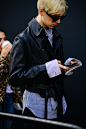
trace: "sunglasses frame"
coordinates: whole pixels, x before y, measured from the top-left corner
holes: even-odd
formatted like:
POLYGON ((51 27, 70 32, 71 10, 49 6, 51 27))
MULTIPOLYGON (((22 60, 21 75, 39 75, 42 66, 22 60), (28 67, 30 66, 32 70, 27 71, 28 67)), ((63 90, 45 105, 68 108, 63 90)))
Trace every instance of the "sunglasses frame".
POLYGON ((61 16, 56 16, 58 15, 54 16, 50 14, 46 11, 43 9, 46 14, 53 19, 53 22, 58 21, 60 18, 60 20, 64 19, 67 15, 61 16))

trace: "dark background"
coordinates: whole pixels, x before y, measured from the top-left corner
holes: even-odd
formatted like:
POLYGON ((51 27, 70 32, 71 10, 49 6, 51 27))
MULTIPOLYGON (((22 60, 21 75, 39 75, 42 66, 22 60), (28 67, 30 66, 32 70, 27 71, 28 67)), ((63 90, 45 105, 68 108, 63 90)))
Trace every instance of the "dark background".
MULTIPOLYGON (((70 57, 73 57, 78 59, 82 61, 83 65, 83 66, 79 68, 75 71, 73 75, 69 76, 64 79, 65 87, 65 95, 68 105, 67 113, 64 115, 63 120, 65 122, 78 125, 84 127, 86 127, 86 67, 85 69, 86 59, 85 54, 86 54, 85 50, 86 46, 86 0, 67 0, 67 1, 69 8, 67 12, 67 17, 56 27, 57 29, 64 39, 64 45, 63 43, 64 48, 64 52, 65 60, 70 57)), ((4 29, 6 33, 8 39, 12 42, 13 42, 15 36, 27 27, 28 23, 32 18, 36 16, 38 12, 36 7, 37 3, 36 5, 37 0, 0 0, 0 28, 4 29)))

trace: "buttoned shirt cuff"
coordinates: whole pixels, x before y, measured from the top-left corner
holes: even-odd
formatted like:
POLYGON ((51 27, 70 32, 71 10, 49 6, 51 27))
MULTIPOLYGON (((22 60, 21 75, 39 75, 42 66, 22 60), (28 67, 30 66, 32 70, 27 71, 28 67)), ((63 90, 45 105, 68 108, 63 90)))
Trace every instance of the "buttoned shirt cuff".
POLYGON ((53 60, 46 63, 46 69, 48 74, 50 78, 52 78, 61 74, 61 71, 58 63, 56 59, 53 60))

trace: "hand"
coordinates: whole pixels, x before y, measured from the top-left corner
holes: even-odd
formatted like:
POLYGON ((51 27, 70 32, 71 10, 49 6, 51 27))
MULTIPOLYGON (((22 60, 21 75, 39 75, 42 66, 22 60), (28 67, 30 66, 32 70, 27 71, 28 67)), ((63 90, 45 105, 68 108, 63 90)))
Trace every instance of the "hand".
MULTIPOLYGON (((77 66, 77 61, 75 60, 71 60, 70 63, 71 64, 73 65, 74 63, 74 66, 77 66)), ((76 70, 77 69, 73 69, 72 72, 76 70)))
POLYGON ((61 64, 61 61, 59 60, 57 60, 58 64, 61 64))
POLYGON ((62 65, 60 60, 57 60, 58 64, 59 64, 60 70, 66 69, 70 68, 69 67, 62 65))
POLYGON ((74 63, 74 66, 77 66, 77 61, 75 60, 71 60, 70 63, 72 66, 74 63))
POLYGON ((10 44, 8 44, 4 46, 1 52, 1 57, 2 55, 5 59, 6 58, 11 49, 12 45, 10 44))
POLYGON ((59 64, 60 69, 61 71, 65 69, 66 69, 70 68, 61 64, 59 64))

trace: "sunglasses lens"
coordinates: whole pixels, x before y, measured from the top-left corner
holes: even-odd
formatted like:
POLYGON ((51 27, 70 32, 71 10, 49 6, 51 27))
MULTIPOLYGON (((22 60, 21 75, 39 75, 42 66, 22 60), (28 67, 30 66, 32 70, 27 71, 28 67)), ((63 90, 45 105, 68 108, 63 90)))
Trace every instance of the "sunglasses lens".
POLYGON ((60 19, 59 16, 55 16, 53 19, 53 23, 54 22, 60 19))
POLYGON ((56 16, 58 15, 53 16, 49 14, 47 13, 49 12, 47 12, 43 9, 47 15, 53 19, 53 22, 55 22, 59 20, 60 18, 60 20, 64 19, 67 15, 63 16, 56 16))
POLYGON ((67 15, 63 16, 62 17, 61 15, 60 20, 63 20, 67 15))
POLYGON ((60 19, 59 15, 58 17, 57 15, 55 19, 56 21, 60 19))
POLYGON ((54 22, 60 19, 61 20, 63 20, 67 15, 63 16, 58 17, 60 16, 56 16, 53 18, 53 22, 54 22))
POLYGON ((61 18, 57 17, 55 18, 53 18, 53 22, 57 21, 61 18))

